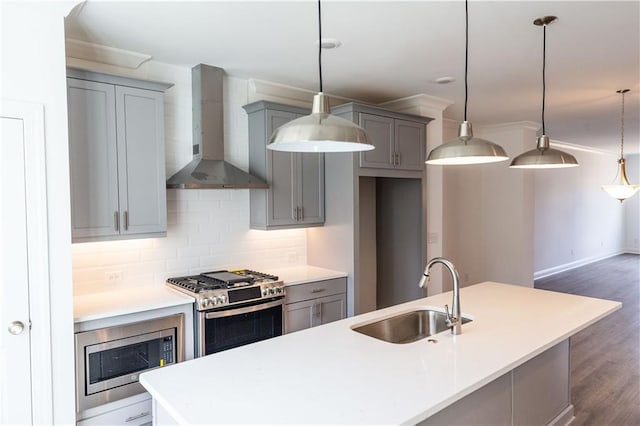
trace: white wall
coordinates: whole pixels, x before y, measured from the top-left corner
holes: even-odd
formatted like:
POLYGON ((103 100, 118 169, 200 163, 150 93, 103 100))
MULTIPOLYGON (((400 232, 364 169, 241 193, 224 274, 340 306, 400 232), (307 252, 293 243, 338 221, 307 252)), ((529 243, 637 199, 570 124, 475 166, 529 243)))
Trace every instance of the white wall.
MULTIPOLYGON (((73 278, 75 294, 114 290, 124 286, 147 285, 152 284, 163 285, 167 277, 235 267, 262 269, 296 265, 306 263, 306 230, 258 231, 249 229, 249 190, 167 190, 168 223, 167 238, 73 244, 73 278), (110 281, 106 277, 117 271, 123 279, 110 281)), ((146 62, 137 71, 68 58, 68 64, 98 71, 168 82, 175 84, 165 94, 165 120, 167 171, 168 178, 192 159, 191 90, 191 69, 153 61, 146 62)), ((248 126, 246 114, 242 108, 248 101, 248 80, 226 76, 224 80, 225 158, 242 169, 248 170, 248 126)))
MULTIPOLYGON (((624 201, 625 243, 625 252, 632 253, 640 254, 640 190, 631 198, 624 201)), ((626 156, 627 175, 631 184, 640 184, 640 154, 626 156)))
MULTIPOLYGON (((71 275, 70 223, 67 138, 64 27, 63 18, 75 2, 11 2, 3 1, 0 5, 0 41, 1 45, 0 82, 0 98, 44 104, 46 149, 47 210, 50 282, 41 284, 50 288, 51 342, 50 355, 53 389, 38 389, 43 393, 51 392, 53 399, 53 424, 72 424, 75 420, 74 382, 73 317, 71 275)), ((34 347, 38 347, 39 342, 33 342, 34 347)))
MULTIPOLYGON (((533 245, 532 241, 533 227, 532 209, 533 203, 533 185, 531 176, 519 170, 508 169, 509 161, 501 163, 444 167, 444 255, 451 259, 458 269, 463 286, 489 280, 533 287, 533 245)), ((511 158, 521 152, 535 140, 536 124, 524 122, 474 128, 475 135, 502 145, 511 158)), ((445 141, 456 136, 457 124, 447 120, 445 124, 445 141)), ((451 281, 446 279, 446 289, 450 289, 451 281)))
POLYGON ((617 162, 617 154, 575 149, 564 145, 559 148, 575 155, 579 163, 578 168, 539 171, 535 173, 535 257, 534 266, 537 278, 555 272, 577 266, 622 252, 624 248, 624 205, 612 198, 599 187, 603 184, 611 183, 616 174, 617 162))

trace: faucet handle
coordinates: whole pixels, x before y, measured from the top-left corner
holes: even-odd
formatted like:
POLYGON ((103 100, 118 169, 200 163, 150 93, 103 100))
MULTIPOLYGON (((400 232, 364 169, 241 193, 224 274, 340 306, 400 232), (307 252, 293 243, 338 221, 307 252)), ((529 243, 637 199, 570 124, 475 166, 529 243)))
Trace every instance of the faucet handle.
POLYGON ((447 319, 446 319, 448 327, 449 326, 453 326, 457 324, 458 320, 458 318, 452 316, 452 314, 449 310, 449 308, 447 304, 445 304, 445 310, 447 319))

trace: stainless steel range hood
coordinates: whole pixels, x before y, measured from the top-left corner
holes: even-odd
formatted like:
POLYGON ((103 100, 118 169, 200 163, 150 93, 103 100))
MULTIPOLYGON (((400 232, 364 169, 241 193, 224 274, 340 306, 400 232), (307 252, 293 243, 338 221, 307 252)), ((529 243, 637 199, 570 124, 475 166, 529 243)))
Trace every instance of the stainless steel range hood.
POLYGON ((192 69, 193 141, 193 151, 194 159, 167 181, 167 188, 197 189, 248 188, 268 188, 268 183, 247 173, 224 160, 223 103, 223 69, 203 64, 199 64, 192 69))

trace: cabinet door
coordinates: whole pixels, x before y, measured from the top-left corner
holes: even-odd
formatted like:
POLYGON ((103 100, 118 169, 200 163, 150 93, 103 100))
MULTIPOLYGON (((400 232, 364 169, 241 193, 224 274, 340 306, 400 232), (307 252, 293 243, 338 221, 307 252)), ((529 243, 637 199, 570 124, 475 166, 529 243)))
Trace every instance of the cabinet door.
POLYGON ((391 118, 363 113, 359 113, 359 125, 365 130, 370 141, 375 146, 375 150, 360 152, 360 167, 391 169, 395 167, 393 166, 394 142, 394 120, 391 118))
MULTIPOLYGON (((297 224, 296 217, 296 209, 298 206, 296 198, 295 174, 297 154, 277 151, 267 150, 268 174, 268 182, 270 186, 267 196, 267 226, 282 225, 292 225, 297 224)), ((266 111, 267 129, 267 138, 279 127, 300 116, 294 113, 271 110, 266 111)))
POLYGON ((163 93, 116 85, 117 133, 120 205, 121 217, 121 234, 134 234, 162 232, 166 231, 166 201, 164 143, 164 120, 163 93))
POLYGON ((72 233, 73 239, 80 238, 119 235, 118 181, 115 90, 113 85, 68 78, 68 110, 72 233))
POLYGON ((324 223, 324 154, 320 153, 300 153, 296 155, 297 157, 297 171, 296 176, 298 205, 300 209, 298 223, 309 224, 324 223))
POLYGON ((312 327, 313 323, 312 321, 314 313, 313 309, 314 305, 314 299, 310 300, 294 303, 284 305, 285 317, 285 333, 289 333, 305 329, 312 327))
POLYGON ((425 127, 423 124, 409 121, 399 120, 395 120, 395 129, 397 160, 396 169, 407 170, 423 170, 425 158, 425 127))
POLYGON ((316 311, 317 311, 315 317, 316 321, 313 325, 325 324, 342 319, 346 318, 346 296, 345 292, 340 294, 316 299, 314 306, 316 311))

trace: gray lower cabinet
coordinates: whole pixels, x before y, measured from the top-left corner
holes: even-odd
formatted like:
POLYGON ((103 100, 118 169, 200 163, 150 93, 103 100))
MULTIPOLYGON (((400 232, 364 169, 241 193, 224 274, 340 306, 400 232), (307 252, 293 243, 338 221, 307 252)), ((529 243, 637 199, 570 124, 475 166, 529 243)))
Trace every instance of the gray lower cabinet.
POLYGON ((353 103, 349 103, 332 109, 333 113, 344 118, 352 120, 364 129, 371 142, 375 146, 374 150, 359 153, 359 167, 371 169, 384 169, 404 171, 422 171, 424 167, 426 144, 426 125, 430 119, 422 117, 399 113, 372 106, 353 103))
POLYGON ((166 234, 166 200, 164 142, 164 92, 170 85, 124 78, 97 73, 68 69, 67 81, 72 229, 73 242, 105 240, 146 236, 162 236, 166 234))
POLYGON ((267 150, 266 146, 273 131, 292 120, 309 113, 306 109, 261 101, 244 106, 247 112, 249 125, 250 173, 267 181, 271 187, 267 189, 250 189, 250 227, 254 229, 276 229, 318 226, 324 224, 324 153, 291 153, 267 150))
POLYGON ((486 385, 461 399, 420 423, 422 425, 472 424, 477 425, 550 425, 557 426, 569 424, 573 417, 573 407, 570 401, 569 373, 570 351, 569 340, 565 340, 486 385))
POLYGON ((307 283, 287 287, 285 302, 285 334, 346 318, 346 278, 335 279, 307 283))

